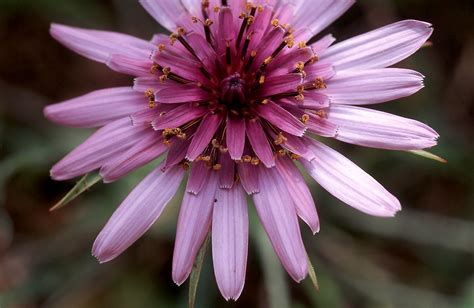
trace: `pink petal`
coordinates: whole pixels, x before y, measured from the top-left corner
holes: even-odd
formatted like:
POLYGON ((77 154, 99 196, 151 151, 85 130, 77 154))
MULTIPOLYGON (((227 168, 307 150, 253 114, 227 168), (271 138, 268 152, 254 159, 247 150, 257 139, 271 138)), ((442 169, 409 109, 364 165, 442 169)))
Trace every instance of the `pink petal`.
POLYGON ((209 145, 215 134, 222 120, 222 114, 214 114, 216 115, 209 114, 203 119, 194 136, 188 150, 186 157, 189 161, 194 161, 205 149, 209 145))
POLYGON ((52 168, 51 173, 52 178, 56 180, 67 180, 90 172, 99 168, 107 162, 114 158, 118 154, 128 149, 138 141, 147 136, 146 131, 148 131, 146 127, 140 127, 132 126, 129 117, 112 122, 100 129, 90 137, 83 143, 77 147, 72 151, 52 168))
POLYGON ((178 3, 174 0, 139 0, 140 3, 151 16, 161 25, 171 32, 175 31, 178 25, 177 21, 179 20, 181 16, 186 12, 183 7, 178 1, 178 3))
POLYGON ((232 159, 237 160, 241 159, 244 151, 246 131, 245 126, 245 120, 240 118, 229 115, 227 119, 227 123, 226 140, 228 150, 230 155, 232 159))
POLYGON ((44 113, 47 118, 53 122, 67 126, 78 127, 96 127, 105 125, 113 121, 147 108, 147 100, 143 94, 134 91, 128 87, 113 88, 95 91, 85 95, 60 103, 48 106, 44 109, 44 113))
POLYGON ((358 107, 342 106, 332 106, 328 115, 328 121, 338 126, 338 133, 335 138, 342 141, 363 146, 387 149, 392 150, 418 150, 436 146, 439 135, 432 129, 423 123, 413 120, 378 111, 358 107))
POLYGON ((156 93, 156 100, 161 103, 168 104, 186 103, 199 102, 207 101, 213 98, 212 94, 203 90, 196 85, 174 85, 161 90, 156 93))
POLYGON ((153 63, 147 58, 137 58, 119 54, 112 54, 109 58, 106 63, 109 68, 117 72, 133 76, 137 76, 142 77, 152 76, 151 69, 153 63))
POLYGON ((198 161, 194 163, 193 162, 186 188, 186 192, 191 193, 197 195, 201 192, 208 178, 209 178, 210 170, 203 161, 198 161))
POLYGON ((109 183, 115 181, 133 171, 147 164, 162 155, 168 148, 164 143, 161 134, 155 132, 155 133, 148 134, 148 137, 138 141, 129 150, 122 153, 116 157, 116 159, 109 161, 101 168, 100 173, 105 183, 109 183))
POLYGON ((161 113, 158 117, 153 120, 152 125, 155 130, 163 130, 169 128, 177 128, 187 123, 202 117, 209 112, 207 108, 198 107, 190 106, 186 104, 175 106, 174 104, 172 109, 161 113))
POLYGON ((221 153, 219 156, 219 164, 221 164, 221 169, 219 173, 219 187, 225 189, 230 189, 233 187, 235 180, 235 163, 230 157, 227 153, 221 153))
POLYGON ((314 235, 320 231, 320 224, 315 204, 310 191, 301 173, 292 161, 288 157, 284 157, 277 160, 276 168, 286 184, 289 193, 296 207, 297 214, 311 229, 314 235))
POLYGON ((369 175, 344 156, 325 145, 313 140, 311 146, 316 156, 314 160, 310 162, 302 160, 300 161, 312 177, 324 188, 330 193, 345 203, 363 212, 374 216, 391 217, 395 215, 401 208, 399 201, 369 175))
POLYGON ((202 191, 197 195, 185 193, 179 214, 174 252, 173 258, 172 273, 173 280, 177 285, 181 285, 187 278, 191 272, 195 258, 210 228, 212 214, 217 186, 217 172, 211 172, 207 182, 202 191))
POLYGON ((295 207, 286 187, 287 184, 275 168, 269 168, 259 167, 259 177, 260 193, 254 194, 253 199, 257 213, 271 242, 274 249, 284 267, 289 274, 295 281, 299 282, 304 279, 308 272, 307 263, 307 257, 302 240, 295 207))
POLYGON ((316 5, 313 0, 308 0, 306 1, 301 1, 299 9, 296 13, 294 18, 295 22, 295 26, 299 28, 303 27, 309 29, 312 36, 314 36, 323 30, 346 12, 355 2, 355 0, 319 0, 316 5))
POLYGON ((299 85, 301 85, 303 80, 302 75, 298 73, 291 74, 287 74, 282 76, 273 76, 266 78, 260 93, 261 96, 266 97, 275 95, 279 94, 296 92, 299 85))
POLYGON ((50 30, 51 35, 62 44, 83 56, 99 62, 106 63, 110 55, 117 53, 131 57, 147 59, 151 53, 156 47, 149 42, 124 34, 112 32, 92 30, 83 29, 66 26, 58 24, 52 24, 50 30))
POLYGON ((247 135, 254 152, 264 165, 270 168, 275 165, 273 152, 266 135, 261 125, 259 120, 253 119, 246 121, 247 135))
POLYGON ((306 133, 306 127, 300 120, 295 117, 289 112, 277 104, 270 100, 267 104, 262 104, 257 106, 255 110, 257 111, 260 116, 268 121, 278 128, 290 134, 301 137, 306 133))
POLYGON ((250 164, 244 163, 239 163, 241 164, 237 164, 238 172, 241 183, 248 195, 252 195, 260 192, 259 183, 259 176, 257 171, 257 167, 254 166, 250 164))
POLYGON ((128 248, 146 232, 160 216, 168 202, 171 200, 179 187, 184 174, 184 169, 178 166, 168 170, 164 173, 158 168, 146 177, 128 196, 114 213, 98 236, 93 246, 92 253, 101 263, 110 261, 118 256, 128 248))
POLYGON ((333 104, 361 105, 381 103, 409 96, 417 92, 424 87, 423 82, 424 76, 417 72, 407 69, 389 68, 379 69, 360 71, 350 71, 340 72, 327 83, 327 89, 321 91, 328 96, 333 104))
POLYGON ((247 202, 245 192, 240 185, 234 185, 233 189, 218 189, 214 206, 212 224, 212 252, 215 276, 220 292, 226 300, 232 299, 237 301, 244 287, 246 270, 248 246, 248 223, 247 202))
POLYGON ((417 51, 428 39, 431 35, 433 31, 432 25, 428 23, 414 20, 404 20, 352 38, 337 44, 331 47, 326 51, 321 59, 321 63, 329 63, 335 66, 338 71, 345 70, 367 69, 388 67, 405 59, 417 51))

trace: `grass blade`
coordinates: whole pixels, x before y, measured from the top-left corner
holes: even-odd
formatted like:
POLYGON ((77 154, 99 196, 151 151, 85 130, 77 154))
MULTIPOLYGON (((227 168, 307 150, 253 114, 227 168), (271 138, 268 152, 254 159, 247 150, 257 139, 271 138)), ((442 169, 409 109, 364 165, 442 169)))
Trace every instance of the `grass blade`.
POLYGON ((88 190, 102 179, 99 174, 91 175, 87 174, 82 177, 72 189, 55 205, 49 211, 54 211, 62 208, 67 205, 76 198, 83 193, 88 190))

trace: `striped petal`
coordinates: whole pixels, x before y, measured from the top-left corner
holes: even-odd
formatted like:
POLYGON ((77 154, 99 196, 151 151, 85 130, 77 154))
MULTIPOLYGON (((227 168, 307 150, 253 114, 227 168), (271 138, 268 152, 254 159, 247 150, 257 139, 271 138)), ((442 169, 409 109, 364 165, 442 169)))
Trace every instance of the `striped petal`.
POLYGON ((147 41, 124 34, 113 32, 102 31, 83 29, 56 24, 52 24, 50 30, 51 35, 62 44, 79 54, 90 59, 103 63, 107 62, 111 54, 119 54, 140 59, 140 58, 147 59, 152 51, 156 49, 154 45, 147 41))
POLYGON ((306 254, 302 240, 295 206, 286 187, 287 183, 283 179, 275 168, 271 168, 259 167, 259 178, 260 192, 253 195, 254 202, 259 218, 263 225, 265 230, 269 237, 273 247, 281 262, 284 267, 289 274, 295 281, 299 282, 305 278, 308 271, 306 254))
POLYGON ((338 71, 345 70, 367 69, 388 67, 405 59, 417 51, 428 39, 431 35, 433 31, 432 25, 428 23, 414 20, 404 20, 366 33, 352 38, 337 44, 329 48, 323 55, 321 59, 321 63, 328 63, 334 65, 338 71))
POLYGON ((381 185, 369 175, 352 162, 339 153, 325 145, 316 141, 312 141, 311 147, 317 157, 310 162, 302 160, 302 164, 311 176, 324 188, 331 194, 345 203, 363 212, 373 216, 390 217, 394 216, 401 208, 399 201, 392 195, 381 185))
POLYGON ((335 138, 342 141, 363 146, 393 150, 418 150, 436 146, 439 135, 433 129, 422 123, 417 121, 374 110, 351 106, 332 106, 328 114, 328 121, 338 127, 338 132, 335 138))
POLYGON ((232 299, 237 301, 244 287, 247 261, 248 243, 248 219, 246 193, 240 185, 234 185, 233 189, 218 189, 213 211, 212 228, 212 252, 215 276, 220 292, 226 300, 232 299))
POLYGON ((185 193, 179 214, 173 258, 172 271, 172 276, 173 280, 177 285, 181 285, 188 277, 191 272, 195 258, 209 230, 211 224, 212 212, 217 186, 217 172, 211 172, 209 178, 202 191, 197 195, 189 193, 185 193))
POLYGON ((44 111, 45 116, 50 120, 56 123, 67 126, 85 128, 102 126, 121 118, 139 111, 145 109, 147 105, 147 101, 143 94, 135 92, 129 87, 123 87, 119 88, 113 88, 95 91, 85 95, 60 103, 52 105, 46 107, 44 111))
POLYGON ((154 223, 159 217, 168 203, 173 197, 179 187, 183 177, 184 171, 182 167, 178 166, 168 170, 163 173, 160 166, 145 178, 129 195, 114 213, 98 236, 93 246, 92 253, 101 263, 110 261, 118 256, 130 246, 146 232, 154 223))

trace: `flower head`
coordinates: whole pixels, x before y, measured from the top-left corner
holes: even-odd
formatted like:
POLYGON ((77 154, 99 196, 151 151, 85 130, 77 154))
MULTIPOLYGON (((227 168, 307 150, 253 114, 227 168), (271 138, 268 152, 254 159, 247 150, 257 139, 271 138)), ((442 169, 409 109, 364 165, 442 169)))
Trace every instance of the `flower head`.
POLYGON ((53 122, 76 127, 102 127, 51 169, 53 179, 67 180, 98 169, 105 182, 111 182, 162 156, 164 161, 137 186, 115 212, 94 243, 93 252, 100 262, 110 261, 122 253, 152 226, 178 189, 186 171, 189 175, 179 216, 173 262, 173 279, 178 284, 183 283, 190 274, 195 257, 207 234, 211 232, 215 275, 222 294, 226 299, 237 299, 244 287, 248 240, 247 195, 251 196, 259 217, 282 264, 294 280, 301 281, 308 273, 307 259, 298 224, 298 216, 316 233, 319 229, 319 220, 311 193, 295 163, 299 162, 316 181, 333 195, 354 208, 375 216, 391 217, 401 208, 399 202, 376 181, 345 157, 315 139, 320 136, 364 146, 394 150, 419 150, 435 145, 439 134, 420 122, 361 107, 410 96, 423 87, 423 76, 415 71, 388 67, 410 56, 424 44, 433 31, 430 24, 412 20, 398 22, 334 45, 335 38, 328 34, 312 44, 307 43, 354 4, 352 0, 268 0, 264 1, 216 0, 140 0, 141 4, 163 26, 171 32, 169 36, 158 34, 149 42, 123 34, 80 29, 54 24, 51 28, 52 36, 69 48, 88 58, 104 63, 113 70, 136 77, 133 86, 101 90, 46 108, 44 113, 53 122))

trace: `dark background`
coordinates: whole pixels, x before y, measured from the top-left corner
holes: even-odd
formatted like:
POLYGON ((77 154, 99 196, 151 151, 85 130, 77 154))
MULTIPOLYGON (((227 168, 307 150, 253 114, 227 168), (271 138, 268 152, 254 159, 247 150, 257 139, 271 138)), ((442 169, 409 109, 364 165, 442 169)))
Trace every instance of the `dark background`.
MULTIPOLYGON (((394 220, 369 217, 341 204, 310 181, 322 220, 322 232, 314 238, 306 227, 302 227, 308 252, 316 268, 321 286, 319 294, 313 290, 308 280, 299 285, 291 281, 281 268, 253 214, 246 287, 238 303, 226 304, 217 291, 208 252, 198 293, 198 307, 474 307, 474 160, 473 156, 474 110, 474 8, 471 0, 434 1, 422 0, 360 0, 349 12, 328 30, 340 40, 398 20, 410 18, 428 21, 434 24, 433 47, 424 49, 399 66, 417 69, 427 76, 425 89, 411 98, 374 107, 426 122, 441 133, 440 145, 432 151, 450 161, 445 165, 406 153, 361 148, 334 143, 335 147, 372 174, 402 201, 404 209, 394 220)), ((176 219, 180 198, 174 200, 154 228, 118 259, 110 264, 100 265, 90 256, 90 248, 98 232, 123 198, 148 170, 141 170, 121 181, 110 185, 99 184, 61 211, 52 213, 47 210, 73 186, 73 182, 51 182, 48 173, 50 166, 86 137, 89 131, 62 128, 49 123, 42 117, 42 108, 46 105, 80 95, 96 89, 131 84, 131 78, 111 72, 103 65, 84 59, 56 43, 48 34, 49 24, 54 21, 75 26, 127 32, 147 39, 160 30, 135 0, 0 0, 0 307, 187 307, 187 284, 179 288, 171 281, 171 262, 176 219)))

